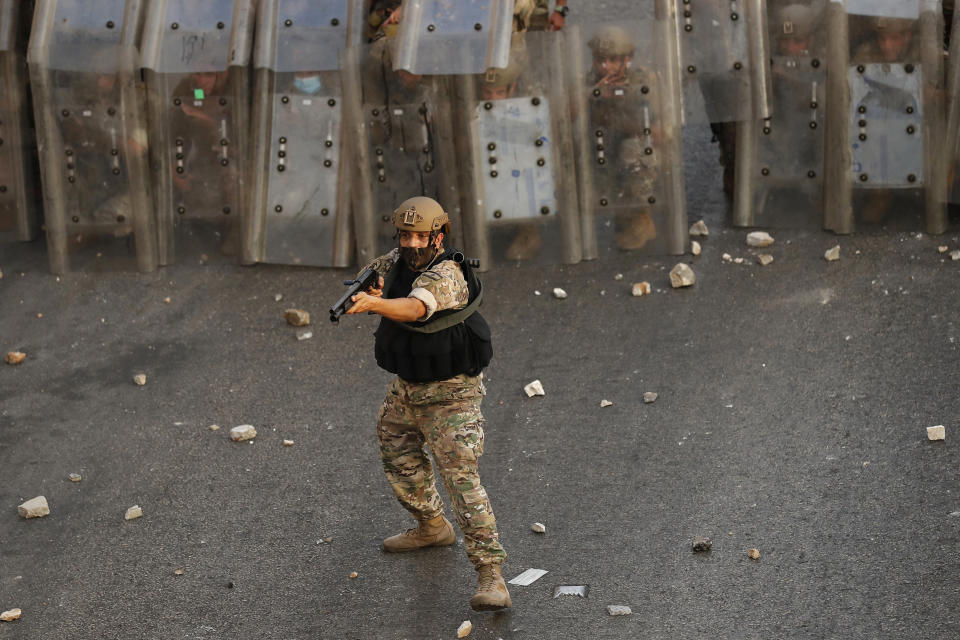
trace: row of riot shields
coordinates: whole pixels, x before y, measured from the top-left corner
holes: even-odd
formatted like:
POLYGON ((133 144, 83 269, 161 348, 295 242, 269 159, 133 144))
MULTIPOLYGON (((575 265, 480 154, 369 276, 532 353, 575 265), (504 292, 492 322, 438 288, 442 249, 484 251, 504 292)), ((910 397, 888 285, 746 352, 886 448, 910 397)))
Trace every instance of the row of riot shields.
MULTIPOLYGON (((819 0, 769 0, 768 5, 771 64, 771 116, 738 124, 737 186, 733 223, 746 226, 825 228, 843 234, 875 223, 941 233, 947 226, 948 152, 946 141, 947 106, 944 70, 942 9, 939 0, 848 0, 844 3, 819 0)), ((950 100, 951 113, 960 105, 950 100)))

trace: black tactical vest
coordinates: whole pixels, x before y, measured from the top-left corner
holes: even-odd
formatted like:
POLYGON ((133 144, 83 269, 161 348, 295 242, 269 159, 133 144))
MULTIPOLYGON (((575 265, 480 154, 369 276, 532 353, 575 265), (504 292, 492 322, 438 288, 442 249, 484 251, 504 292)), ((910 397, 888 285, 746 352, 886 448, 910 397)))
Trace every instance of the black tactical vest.
MULTIPOLYGON (((449 249, 437 259, 436 263, 452 259, 458 262, 469 288, 468 306, 463 309, 438 311, 425 322, 397 322, 383 317, 375 334, 375 356, 379 366, 409 382, 430 382, 448 379, 460 374, 477 375, 489 364, 493 354, 489 327, 477 309, 482 299, 482 285, 472 269, 463 259, 463 253, 449 249)), ((409 269, 403 261, 399 260, 385 278, 385 298, 407 297, 415 280, 420 274, 409 269)))

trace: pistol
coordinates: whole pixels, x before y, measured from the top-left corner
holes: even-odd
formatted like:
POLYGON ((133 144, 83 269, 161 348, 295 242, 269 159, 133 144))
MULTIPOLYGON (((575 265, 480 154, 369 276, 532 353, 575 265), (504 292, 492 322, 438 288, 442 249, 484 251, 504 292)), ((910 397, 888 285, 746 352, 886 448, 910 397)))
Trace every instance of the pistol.
POLYGON ((346 313, 353 305, 352 296, 360 292, 376 286, 380 280, 377 271, 371 268, 366 268, 356 279, 344 281, 344 285, 349 287, 342 297, 330 308, 330 318, 331 322, 338 323, 339 317, 346 313))

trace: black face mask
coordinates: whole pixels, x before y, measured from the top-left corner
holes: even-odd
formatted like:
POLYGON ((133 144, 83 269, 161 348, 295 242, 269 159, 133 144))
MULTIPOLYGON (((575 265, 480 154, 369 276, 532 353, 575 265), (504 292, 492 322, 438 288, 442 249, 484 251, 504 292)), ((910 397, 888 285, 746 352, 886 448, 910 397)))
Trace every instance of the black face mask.
POLYGON ((411 269, 415 271, 420 271, 426 268, 435 257, 437 255, 438 249, 431 244, 430 246, 417 248, 409 247, 399 247, 400 256, 411 269))

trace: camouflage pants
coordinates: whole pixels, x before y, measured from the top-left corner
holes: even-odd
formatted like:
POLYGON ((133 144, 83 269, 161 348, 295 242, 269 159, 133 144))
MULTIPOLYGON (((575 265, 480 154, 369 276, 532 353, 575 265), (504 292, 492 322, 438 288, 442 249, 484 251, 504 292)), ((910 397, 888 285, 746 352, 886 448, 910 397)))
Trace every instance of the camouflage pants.
POLYGON ((478 476, 478 460, 483 451, 483 418, 479 407, 485 392, 481 375, 475 377, 464 375, 433 383, 410 383, 397 378, 390 385, 378 418, 378 437, 384 470, 398 501, 419 521, 443 515, 443 503, 436 489, 434 471, 427 453, 428 446, 452 504, 456 520, 464 534, 467 555, 475 566, 502 563, 506 555, 499 541, 495 518, 488 498, 478 476))

